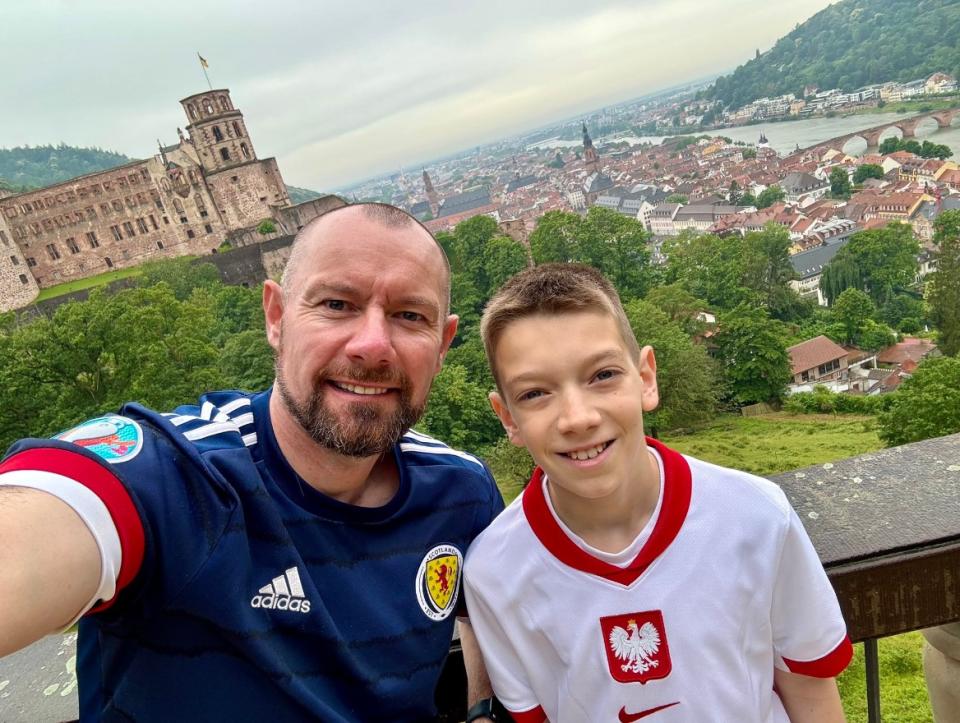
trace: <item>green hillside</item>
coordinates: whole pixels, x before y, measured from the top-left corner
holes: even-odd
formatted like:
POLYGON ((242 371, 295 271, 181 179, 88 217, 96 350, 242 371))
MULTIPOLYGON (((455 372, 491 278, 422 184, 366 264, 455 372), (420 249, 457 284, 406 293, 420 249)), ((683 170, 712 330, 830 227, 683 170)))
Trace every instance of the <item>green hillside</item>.
POLYGON ((45 186, 86 174, 118 166, 133 160, 122 154, 97 148, 80 148, 62 144, 28 147, 0 148, 0 178, 15 190, 24 190, 24 187, 33 188, 45 186))
POLYGON ((321 197, 323 194, 312 190, 293 186, 287 185, 287 190, 292 204, 294 205, 321 197))
POLYGON ((801 98, 805 85, 817 85, 821 90, 839 87, 846 92, 870 84, 892 81, 902 82, 926 77, 939 70, 960 78, 960 0, 841 0, 813 16, 775 44, 773 48, 739 67, 730 75, 721 77, 705 93, 705 97, 722 101, 727 108, 735 109, 761 97, 770 97, 792 92, 801 98))

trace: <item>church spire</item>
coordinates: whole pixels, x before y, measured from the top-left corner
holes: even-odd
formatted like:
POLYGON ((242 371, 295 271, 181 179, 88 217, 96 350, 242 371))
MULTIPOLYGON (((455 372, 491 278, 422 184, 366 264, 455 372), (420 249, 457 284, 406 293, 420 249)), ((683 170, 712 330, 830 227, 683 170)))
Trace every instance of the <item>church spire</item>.
POLYGON ((583 156, 584 160, 584 167, 589 174, 597 173, 599 169, 598 162, 598 155, 588 132, 585 122, 582 123, 583 144, 584 152, 583 156))

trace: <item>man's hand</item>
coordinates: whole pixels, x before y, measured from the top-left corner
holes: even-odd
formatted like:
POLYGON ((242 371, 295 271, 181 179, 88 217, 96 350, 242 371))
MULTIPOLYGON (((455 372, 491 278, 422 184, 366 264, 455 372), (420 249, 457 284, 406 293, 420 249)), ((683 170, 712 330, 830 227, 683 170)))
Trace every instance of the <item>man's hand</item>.
POLYGON ((774 687, 780 698, 792 723, 844 723, 845 719, 835 678, 819 678, 791 673, 774 668, 774 687))
POLYGON ((63 628, 79 613, 97 591, 100 577, 100 554, 94 537, 80 517, 66 503, 47 493, 28 488, 0 486, 0 568, 2 575, 0 592, 0 657, 13 652, 48 634, 63 628))

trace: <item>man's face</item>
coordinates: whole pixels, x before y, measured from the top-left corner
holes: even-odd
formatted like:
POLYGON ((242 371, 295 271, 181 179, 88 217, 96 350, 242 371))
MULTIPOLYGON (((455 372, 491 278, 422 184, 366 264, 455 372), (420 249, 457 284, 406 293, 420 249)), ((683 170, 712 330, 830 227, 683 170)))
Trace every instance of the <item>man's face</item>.
POLYGON ((445 315, 443 286, 446 278, 441 253, 431 238, 417 225, 392 228, 365 217, 358 208, 338 212, 316 227, 289 283, 277 329, 268 312, 268 334, 276 352, 276 386, 289 413, 318 444, 348 456, 365 457, 386 452, 421 415, 434 378, 456 330, 456 317, 445 315))
POLYGON ((586 311, 582 312, 530 316, 511 322, 503 331, 495 352, 503 394, 493 393, 490 399, 512 442, 527 449, 548 476, 554 501, 569 510, 587 508, 590 500, 611 497, 633 484, 647 454, 643 429, 643 412, 654 410, 658 401, 654 358, 650 347, 643 348, 638 359, 634 359, 611 314, 586 311))

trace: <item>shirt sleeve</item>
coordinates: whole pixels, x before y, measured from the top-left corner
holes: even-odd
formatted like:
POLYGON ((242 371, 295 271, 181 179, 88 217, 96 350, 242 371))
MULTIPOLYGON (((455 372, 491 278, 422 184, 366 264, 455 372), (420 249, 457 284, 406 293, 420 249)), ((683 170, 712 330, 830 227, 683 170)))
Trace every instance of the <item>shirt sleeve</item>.
POLYGON ((469 563, 465 570, 465 594, 470 612, 470 623, 474 629, 494 692, 516 721, 524 723, 538 723, 547 719, 530 686, 521 660, 500 621, 507 612, 495 608, 482 592, 471 584, 469 563))
POLYGON ((37 445, 18 451, 0 463, 0 485, 36 489, 56 497, 73 509, 90 531, 100 553, 101 573, 97 591, 68 626, 94 607, 104 609, 112 603, 118 593, 136 576, 143 558, 144 544, 143 526, 135 506, 123 485, 107 466, 91 456, 61 446, 51 447, 37 445))
POLYGON ((852 658, 853 651, 835 593, 816 552, 795 512, 790 508, 789 521, 776 576, 771 615, 776 667, 786 671, 816 677, 834 677, 844 670, 852 658))

